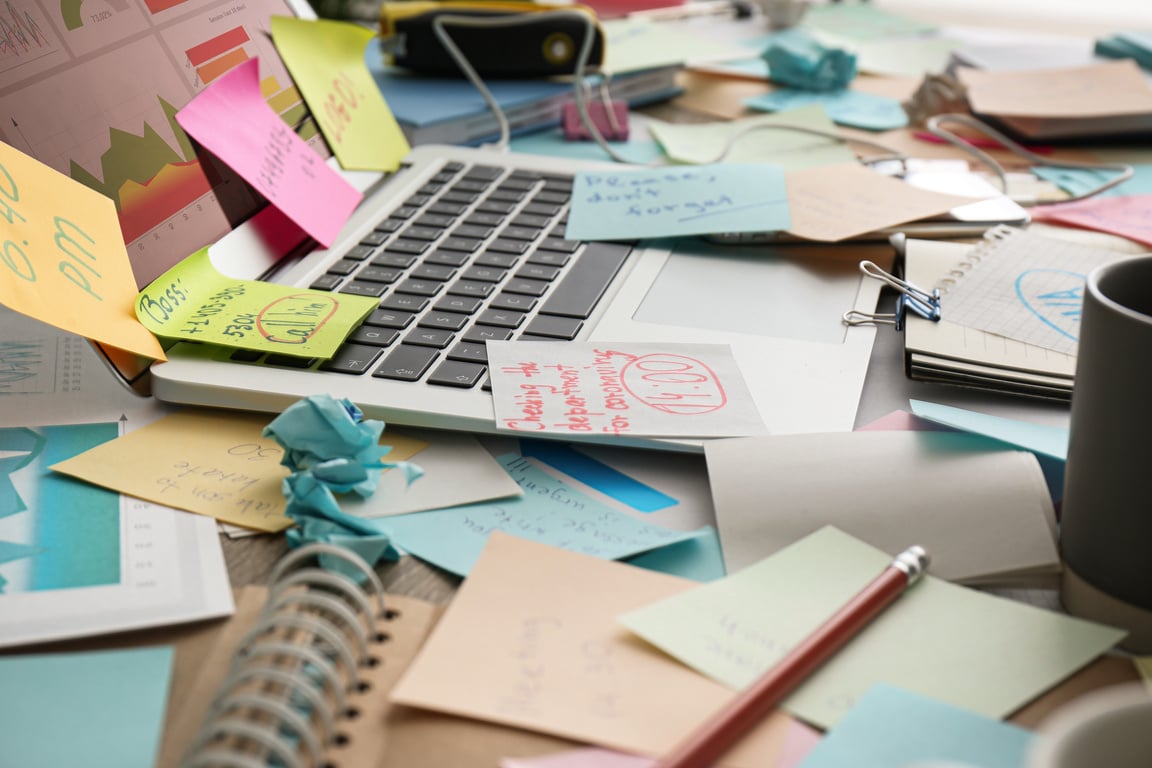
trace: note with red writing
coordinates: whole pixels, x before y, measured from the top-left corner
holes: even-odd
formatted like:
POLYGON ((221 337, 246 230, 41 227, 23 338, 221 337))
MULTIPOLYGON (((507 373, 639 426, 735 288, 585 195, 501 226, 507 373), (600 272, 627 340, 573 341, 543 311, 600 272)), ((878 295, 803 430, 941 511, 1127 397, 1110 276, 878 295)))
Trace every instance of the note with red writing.
POLYGON ((1143 244, 1152 246, 1152 194, 1141 195, 1095 197, 1075 202, 1032 207, 1033 220, 1061 224, 1118 235, 1143 244))
POLYGON ((726 345, 680 344, 513 342, 487 342, 487 349, 497 424, 500 428, 517 432, 562 434, 571 436, 603 434, 663 437, 730 437, 765 433, 764 425, 730 349, 726 345))
POLYGON ((0 303, 30 317, 69 332, 157 360, 166 358, 158 340, 138 322, 133 312, 136 284, 113 201, 0 141, 0 303))
POLYGON ((361 199, 361 193, 334 170, 267 105, 260 90, 258 59, 249 59, 213 82, 175 116, 186 132, 251 184, 273 204, 322 245, 331 245, 343 225, 361 199))
POLYGON ((330 147, 345 169, 394 171, 409 150, 409 144, 368 69, 365 60, 365 48, 376 39, 376 31, 355 23, 324 19, 310 20, 284 16, 272 16, 271 23, 273 41, 330 147))

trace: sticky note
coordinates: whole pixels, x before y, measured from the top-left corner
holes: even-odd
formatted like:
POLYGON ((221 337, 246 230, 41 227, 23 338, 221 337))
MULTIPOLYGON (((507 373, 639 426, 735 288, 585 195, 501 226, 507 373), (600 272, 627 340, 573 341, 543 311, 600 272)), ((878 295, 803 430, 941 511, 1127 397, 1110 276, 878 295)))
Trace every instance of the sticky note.
POLYGON ((258 59, 253 58, 244 62, 214 81, 175 115, 185 131, 252 185, 274 205, 323 246, 331 245, 344 223, 361 199, 361 193, 335 171, 268 106, 262 94, 259 81, 258 59))
POLYGON ((675 166, 647 169, 584 171, 576 173, 566 236, 573 239, 596 240, 628 240, 638 238, 729 232, 769 231, 786 229, 790 221, 782 167, 769 163, 721 163, 691 167, 675 166))
POLYGON ((601 503, 546 473, 521 456, 507 454, 498 459, 525 492, 522 496, 482 503, 364 521, 368 525, 388 534, 397 547, 460 576, 468 575, 493 531, 501 531, 539 542, 604 559, 619 559, 696 537, 697 532, 678 532, 638 520, 601 503))
POLYGON ((767 93, 750 97, 742 101, 746 107, 762 111, 773 112, 796 109, 813 104, 820 104, 836 124, 881 132, 908 126, 908 118, 899 100, 851 90, 838 90, 822 92, 789 88, 783 88, 767 93))
POLYGON ((409 150, 409 144, 368 69, 364 59, 365 48, 377 38, 374 30, 358 24, 327 19, 308 20, 282 16, 271 16, 271 26, 273 41, 329 145, 342 166, 347 169, 394 171, 409 150))
POLYGON ((208 248, 204 248, 178 264, 153 282, 136 297, 136 312, 142 324, 159 336, 302 357, 330 358, 350 331, 378 305, 375 299, 226 277, 213 267, 208 248))
POLYGON ((12 309, 59 328, 131 352, 155 359, 166 358, 158 340, 136 320, 131 308, 137 288, 113 201, 0 141, 0 301, 12 309))

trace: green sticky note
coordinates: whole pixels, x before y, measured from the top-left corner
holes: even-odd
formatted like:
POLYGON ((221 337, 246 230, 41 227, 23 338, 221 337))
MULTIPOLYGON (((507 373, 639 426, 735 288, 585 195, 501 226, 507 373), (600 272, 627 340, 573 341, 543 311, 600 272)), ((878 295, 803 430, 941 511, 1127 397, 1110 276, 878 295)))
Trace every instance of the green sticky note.
POLYGON ((310 20, 274 15, 270 20, 273 41, 334 153, 344 169, 394 171, 409 150, 409 144, 368 69, 364 57, 365 48, 377 38, 375 30, 355 23, 324 19, 310 20))
MULTIPOLYGON (((872 685, 884 682, 994 718, 1003 717, 1115 645, 1124 635, 1123 631, 969 589, 929 576, 914 585, 793 692, 783 703, 794 715, 823 728, 831 728, 872 685)), ((620 621, 638 635, 706 675, 737 689, 747 686, 817 628, 890 563, 893 557, 833 527, 825 527, 767 558, 731 575, 621 616, 620 621)))
POLYGON ((212 265, 208 250, 204 248, 185 259, 153 282, 136 297, 136 313, 142 324, 158 336, 294 356, 330 358, 354 327, 376 308, 378 301, 373 298, 311 290, 224 276, 212 265))

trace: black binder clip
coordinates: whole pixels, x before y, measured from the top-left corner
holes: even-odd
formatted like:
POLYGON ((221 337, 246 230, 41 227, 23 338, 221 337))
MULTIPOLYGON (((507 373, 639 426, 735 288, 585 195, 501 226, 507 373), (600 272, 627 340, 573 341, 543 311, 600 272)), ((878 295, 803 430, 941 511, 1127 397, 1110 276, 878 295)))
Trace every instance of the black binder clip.
POLYGON ((849 310, 843 314, 842 319, 845 324, 850 326, 872 324, 892 324, 896 331, 903 331, 907 314, 910 311, 923 318, 936 322, 941 319, 940 290, 934 289, 930 292, 924 290, 887 272, 870 260, 860 262, 859 268, 866 276, 879 279, 898 293, 893 313, 868 313, 855 310, 849 310))

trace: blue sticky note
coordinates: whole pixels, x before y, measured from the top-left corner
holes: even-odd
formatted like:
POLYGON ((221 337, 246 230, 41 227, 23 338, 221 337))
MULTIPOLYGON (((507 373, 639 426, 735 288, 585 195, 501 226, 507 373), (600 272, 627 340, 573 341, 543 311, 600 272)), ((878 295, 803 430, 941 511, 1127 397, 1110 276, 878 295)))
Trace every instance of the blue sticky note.
POLYGON ((1035 736, 1023 728, 881 682, 871 687, 812 749, 800 764, 800 768, 892 768, 896 766, 957 764, 972 768, 1021 768, 1035 736))
POLYGON ((565 443, 547 440, 520 440, 521 450, 524 455, 545 463, 574 479, 641 512, 654 512, 679 504, 678 500, 617 470, 565 443))
POLYGON ((718 534, 713 527, 707 526, 700 529, 693 538, 643 553, 626 559, 629 564, 646 569, 686 578, 705 583, 717 580, 727 575, 718 534))
POLYGON ((150 768, 156 763, 168 697, 173 653, 171 647, 148 647, 137 649, 0 657, 0 754, 4 765, 44 768, 150 768))
MULTIPOLYGON (((1102 169, 1080 169, 1050 166, 1035 166, 1030 169, 1035 175, 1052 183, 1071 195, 1078 196, 1091 192, 1107 181, 1119 175, 1119 171, 1110 171, 1102 169)), ((1152 164, 1133 164, 1134 175, 1123 183, 1099 193, 1102 196, 1120 196, 1144 194, 1152 194, 1152 164)))
POLYGON ((918 400, 909 400, 911 409, 916 416, 968 432, 981 435, 1042 455, 1066 461, 1069 433, 1066 428, 1039 424, 985 414, 955 407, 918 400))
POLYGON ((786 229, 791 225, 783 167, 768 163, 723 163, 706 165, 578 172, 575 176, 570 213, 566 231, 568 238, 590 240, 629 240, 641 237, 659 237, 734 232, 773 231, 786 229))
POLYGON ((499 530, 516 536, 604 559, 620 559, 692 538, 697 532, 678 532, 637 520, 592 498, 541 470, 521 455, 507 454, 497 459, 524 490, 523 496, 502 500, 387 517, 365 521, 388 535, 398 548, 457 575, 467 576, 492 532, 499 530))
POLYGON ((748 98, 743 101, 744 105, 750 108, 768 112, 779 112, 816 104, 822 105, 829 117, 835 123, 867 130, 881 131, 907 127, 909 118, 898 100, 850 90, 819 92, 795 89, 779 89, 771 92, 748 98))

